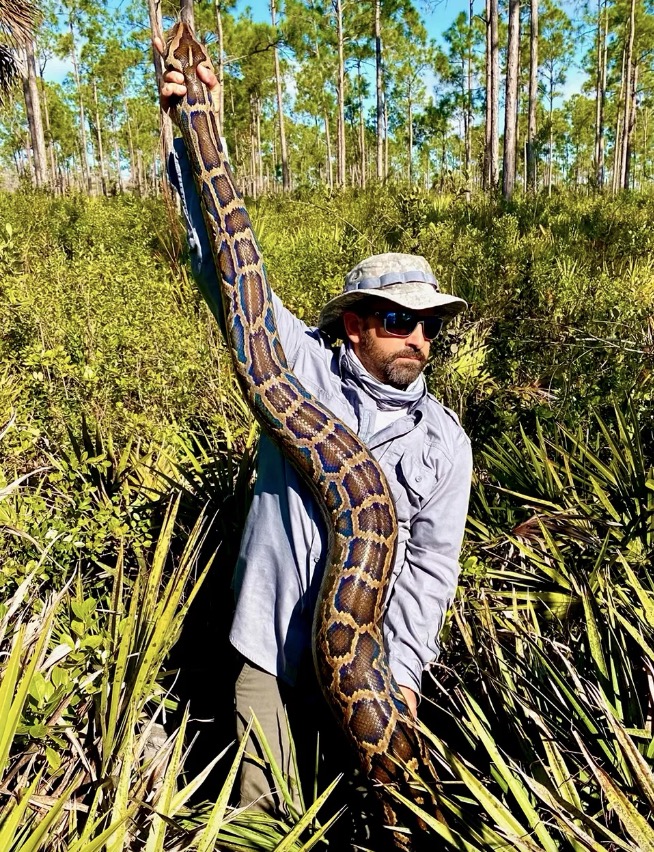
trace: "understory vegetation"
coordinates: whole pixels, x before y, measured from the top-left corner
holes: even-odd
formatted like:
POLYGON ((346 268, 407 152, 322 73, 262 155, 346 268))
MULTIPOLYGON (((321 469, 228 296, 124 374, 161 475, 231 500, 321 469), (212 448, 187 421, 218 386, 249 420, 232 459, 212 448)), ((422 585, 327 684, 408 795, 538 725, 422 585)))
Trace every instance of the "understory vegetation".
MULTIPOLYGON (((282 822, 233 809, 233 782, 241 757, 231 729, 230 579, 253 480, 257 430, 236 389, 219 331, 189 277, 184 235, 172 205, 129 197, 57 199, 36 195, 0 195, 0 848, 4 850, 251 849, 297 850, 326 847, 332 826, 331 786, 282 822)), ((429 259, 443 287, 468 300, 471 309, 440 340, 429 379, 433 392, 460 416, 473 441, 476 464, 460 591, 445 625, 442 658, 426 679, 421 713, 440 766, 442 823, 424 816, 446 848, 462 850, 654 850, 654 402, 654 195, 608 198, 558 193, 506 203, 375 188, 341 194, 261 198, 251 209, 273 287, 289 307, 311 324, 326 299, 341 290, 343 273, 368 253, 416 251, 429 259)))

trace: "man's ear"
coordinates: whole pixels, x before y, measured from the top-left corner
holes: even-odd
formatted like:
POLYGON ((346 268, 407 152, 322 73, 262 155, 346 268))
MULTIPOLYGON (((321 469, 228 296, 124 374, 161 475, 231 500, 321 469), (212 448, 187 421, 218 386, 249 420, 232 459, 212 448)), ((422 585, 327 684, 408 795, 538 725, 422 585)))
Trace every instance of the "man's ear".
POLYGON ((362 320, 359 315, 352 311, 343 311, 342 318, 345 334, 352 344, 357 344, 360 342, 362 329, 362 320))

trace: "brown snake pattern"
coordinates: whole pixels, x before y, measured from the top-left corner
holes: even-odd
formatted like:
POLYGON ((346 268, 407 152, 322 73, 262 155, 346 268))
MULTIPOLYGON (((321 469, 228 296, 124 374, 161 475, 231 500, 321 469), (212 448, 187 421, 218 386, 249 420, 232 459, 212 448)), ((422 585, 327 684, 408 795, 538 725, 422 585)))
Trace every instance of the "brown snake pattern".
MULTIPOLYGON (((196 75, 195 66, 209 61, 206 53, 185 23, 179 23, 167 42, 166 67, 184 73, 187 94, 173 105, 193 170, 217 270, 222 281, 222 301, 233 361, 242 391, 259 422, 299 471, 316 496, 328 524, 330 548, 313 626, 314 661, 322 691, 359 755, 362 766, 382 799, 386 822, 391 826, 398 824, 397 805, 387 791, 390 786, 438 816, 435 800, 415 791, 406 767, 434 785, 436 777, 425 742, 410 715, 389 667, 382 636, 384 598, 393 565, 397 528, 393 499, 381 468, 358 437, 305 390, 288 366, 277 332, 270 291, 256 237, 222 145, 208 90, 196 75)), ((427 828, 407 810, 402 819, 421 834, 427 828)), ((408 835, 393 831, 396 847, 412 849, 408 835)), ((214 313, 218 314, 217 293, 204 293, 214 313)))

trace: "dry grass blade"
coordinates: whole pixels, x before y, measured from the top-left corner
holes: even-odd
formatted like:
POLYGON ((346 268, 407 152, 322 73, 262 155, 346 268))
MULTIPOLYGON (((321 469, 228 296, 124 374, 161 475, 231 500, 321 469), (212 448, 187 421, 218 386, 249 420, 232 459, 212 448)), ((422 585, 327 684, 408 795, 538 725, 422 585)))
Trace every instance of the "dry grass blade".
POLYGON ((39 635, 35 645, 29 650, 27 664, 22 660, 26 630, 23 624, 16 635, 13 649, 3 673, 2 681, 0 685, 0 777, 5 773, 10 750, 21 716, 31 682, 48 642, 54 616, 54 605, 50 605, 42 616, 39 635), (19 681, 19 675, 22 670, 22 676, 19 681))
POLYGON ((214 847, 218 834, 223 823, 228 802, 234 784, 236 780, 252 726, 252 722, 250 722, 244 733, 226 780, 208 818, 207 824, 197 838, 196 843, 197 852, 210 852, 214 847))
POLYGON ((479 707, 469 694, 461 697, 462 704, 467 712, 467 721, 486 749, 493 763, 501 774, 503 780, 510 790, 528 822, 531 829, 547 852, 557 852, 557 845, 547 830, 545 824, 533 806, 528 793, 513 766, 509 765, 497 746, 488 728, 488 724, 479 707))
MULTIPOLYGON (((265 756, 265 760, 275 782, 277 792, 280 793, 289 812, 295 818, 299 818, 300 815, 294 802, 291 790, 291 785, 299 785, 296 779, 286 777, 275 759, 264 732, 257 718, 253 714, 252 721, 252 725, 256 734, 260 745, 265 756)), ((250 755, 251 759, 256 756, 250 755)))
POLYGON ((599 695, 597 701, 602 703, 605 709, 605 715, 627 760, 631 767, 635 779, 638 783, 639 790, 654 812, 654 775, 651 768, 623 726, 614 716, 608 703, 599 695))
POLYGON ((609 805, 617 815, 634 842, 639 852, 654 852, 654 829, 632 804, 624 793, 608 774, 598 765, 579 736, 576 737, 579 746, 602 789, 607 799, 609 805))
POLYGON ((175 735, 172 751, 155 806, 155 810, 144 852, 158 852, 163 849, 166 837, 167 822, 163 817, 170 817, 174 813, 171 807, 179 776, 182 770, 182 754, 186 729, 189 717, 188 706, 185 711, 179 728, 175 735))
POLYGON ((38 773, 27 789, 23 791, 21 798, 17 803, 10 805, 10 809, 4 818, 0 818, 0 849, 7 850, 12 848, 17 830, 21 824, 29 806, 34 792, 41 779, 41 773, 38 773))
POLYGON ((532 778, 525 776, 525 781, 536 795, 546 804, 555 819, 564 825, 573 834, 568 839, 574 846, 575 838, 583 844, 581 848, 592 850, 592 852, 603 852, 607 847, 598 841, 590 834, 581 827, 585 825, 588 829, 596 832, 617 849, 622 849, 626 852, 633 852, 632 847, 592 817, 573 807, 565 800, 556 796, 545 786, 532 778))
POLYGON ((529 830, 524 828, 509 808, 500 801, 474 771, 470 770, 460 758, 456 755, 440 740, 431 732, 423 728, 425 734, 435 746, 437 751, 450 767, 455 775, 463 782, 467 790, 479 803, 483 809, 491 818, 501 833, 513 843, 520 844, 518 848, 531 852, 539 848, 529 840, 530 834, 529 830))
POLYGON ((483 852, 480 848, 455 835, 447 825, 432 816, 393 788, 389 788, 388 792, 417 816, 427 825, 443 840, 448 844, 448 847, 466 852, 483 852))
MULTIPOLYGON (((297 844, 303 832, 311 827, 314 820, 319 810, 331 794, 342 777, 338 776, 311 805, 296 823, 291 830, 275 848, 275 852, 290 852, 298 848, 297 844)), ((301 849, 308 848, 303 846, 301 849)))

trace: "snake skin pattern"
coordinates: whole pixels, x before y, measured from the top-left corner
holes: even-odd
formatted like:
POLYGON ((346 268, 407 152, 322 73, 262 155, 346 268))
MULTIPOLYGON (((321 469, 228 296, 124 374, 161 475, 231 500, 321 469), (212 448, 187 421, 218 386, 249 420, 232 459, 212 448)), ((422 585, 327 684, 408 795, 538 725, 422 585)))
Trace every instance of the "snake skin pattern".
MULTIPOLYGON (((221 142, 209 91, 196 75, 195 67, 209 58, 186 24, 178 24, 167 42, 166 67, 184 73, 187 95, 172 106, 190 158, 217 269, 222 280, 222 298, 232 357, 240 386, 257 420, 310 486, 324 514, 329 530, 329 553, 313 626, 313 651, 318 680, 330 706, 359 755, 362 766, 382 799, 386 824, 398 825, 398 808, 385 789, 392 784, 404 795, 439 816, 433 797, 428 801, 410 785, 406 767, 434 785, 436 778, 425 743, 411 717, 399 687, 391 674, 382 638, 383 604, 394 560, 397 527, 394 503, 382 470, 359 438, 310 395, 289 368, 278 335, 268 281, 252 226, 221 142)), ((394 844, 401 849, 413 849, 409 835, 393 831, 394 844)), ((407 810, 402 819, 422 835, 427 828, 407 810)), ((215 294, 205 293, 216 314, 215 294)))

